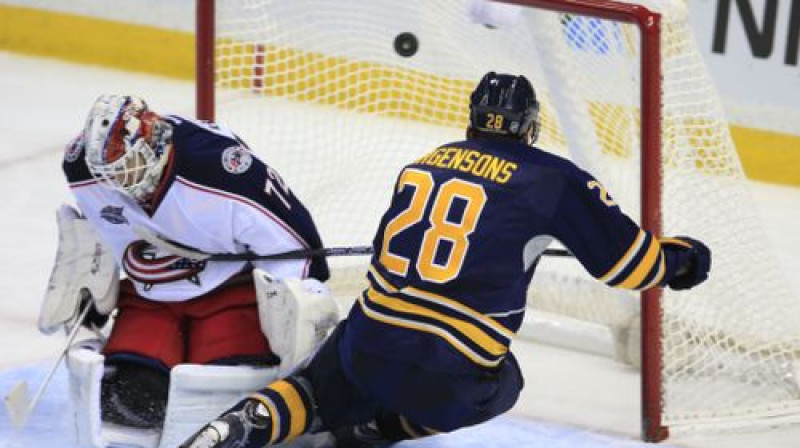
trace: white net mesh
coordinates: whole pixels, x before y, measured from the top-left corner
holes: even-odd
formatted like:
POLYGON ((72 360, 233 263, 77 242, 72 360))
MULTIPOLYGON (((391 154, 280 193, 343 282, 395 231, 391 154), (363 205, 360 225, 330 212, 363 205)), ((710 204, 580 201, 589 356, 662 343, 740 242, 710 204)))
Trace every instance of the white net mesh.
MULTIPOLYGON (((527 75, 543 103, 543 129, 538 146, 570 158, 599 178, 633 219, 640 215, 640 37, 634 26, 591 18, 524 8, 503 9, 502 19, 492 27, 474 19, 478 3, 465 0, 347 0, 229 0, 217 2, 216 81, 217 119, 229 124, 266 162, 275 167, 314 214, 326 246, 370 244, 399 167, 445 142, 461 139, 466 125, 468 93, 487 70, 527 75), (401 33, 412 33, 418 48, 411 56, 400 55, 415 45, 411 39, 394 45, 401 33)), ((693 41, 683 0, 650 0, 641 3, 663 14, 662 59, 663 81, 663 218, 665 235, 691 235, 708 243, 714 254, 712 278, 701 287, 682 293, 665 292, 663 310, 665 421, 671 424, 726 418, 744 419, 798 412, 800 396, 795 370, 800 342, 800 327, 791 320, 800 313, 800 303, 789 291, 764 240, 713 85, 693 41)), ((592 284, 575 260, 547 260, 536 274, 531 302, 535 307, 612 327, 625 324, 638 309, 629 294, 592 284)), ((361 287, 366 260, 331 259, 335 269, 333 287, 339 294, 353 294, 361 287)))

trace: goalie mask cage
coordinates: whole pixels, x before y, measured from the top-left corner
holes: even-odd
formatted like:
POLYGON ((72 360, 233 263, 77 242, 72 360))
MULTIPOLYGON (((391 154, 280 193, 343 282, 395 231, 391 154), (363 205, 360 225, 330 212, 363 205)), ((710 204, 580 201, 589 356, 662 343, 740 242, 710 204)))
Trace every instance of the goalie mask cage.
MULTIPOLYGON (((529 296, 530 316, 563 317, 578 326, 598 327, 615 336, 621 357, 639 361, 637 330, 641 322, 642 429, 645 440, 665 439, 669 429, 738 426, 799 420, 800 404, 797 363, 800 346, 800 302, 793 297, 761 231, 716 93, 693 38, 685 0, 644 0, 640 4, 594 0, 515 0, 502 3, 462 0, 228 0, 221 2, 198 0, 198 116, 226 123, 281 175, 314 215, 326 246, 370 244, 400 167, 443 143, 464 138, 470 91, 487 70, 525 75, 532 81, 542 104, 542 129, 537 146, 569 158, 596 176, 628 214, 649 230, 664 235, 690 235, 708 243, 714 255, 711 279, 689 292, 653 291, 640 297, 606 287, 589 278, 576 261, 544 259, 537 270, 529 296)), ((332 258, 332 288, 338 294, 355 294, 364 285, 365 259, 332 258)))

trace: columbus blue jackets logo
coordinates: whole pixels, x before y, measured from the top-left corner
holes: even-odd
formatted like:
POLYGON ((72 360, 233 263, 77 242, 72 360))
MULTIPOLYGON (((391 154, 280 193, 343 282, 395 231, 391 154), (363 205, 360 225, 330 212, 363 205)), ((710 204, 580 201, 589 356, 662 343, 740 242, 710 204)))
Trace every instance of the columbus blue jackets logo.
POLYGON ((132 242, 125 250, 122 261, 122 268, 130 278, 143 284, 145 290, 151 290, 153 285, 185 280, 200 286, 198 274, 206 268, 206 261, 194 261, 175 255, 161 253, 158 249, 146 242, 140 240, 132 242))
POLYGON ((232 146, 224 150, 222 154, 222 165, 225 170, 233 174, 239 174, 243 173, 249 169, 253 162, 251 153, 246 148, 239 146, 232 146))
POLYGON ((115 207, 110 205, 103 208, 100 213, 101 218, 113 224, 124 224, 128 223, 128 219, 123 216, 123 207, 115 207))

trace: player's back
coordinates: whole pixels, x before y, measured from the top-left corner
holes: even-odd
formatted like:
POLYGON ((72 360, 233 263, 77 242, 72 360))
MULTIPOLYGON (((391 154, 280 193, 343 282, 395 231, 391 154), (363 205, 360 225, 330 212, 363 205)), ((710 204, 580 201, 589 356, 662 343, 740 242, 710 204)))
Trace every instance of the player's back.
POLYGON ((391 354, 412 361, 427 359, 429 368, 455 369, 471 364, 494 366, 506 352, 512 336, 521 324, 525 308, 526 292, 538 256, 550 241, 550 227, 565 184, 564 178, 576 169, 571 163, 535 148, 511 141, 472 139, 444 145, 404 168, 398 177, 390 206, 382 219, 374 241, 375 253, 369 273, 370 287, 361 297, 351 316, 354 337, 353 344, 362 350, 391 352, 394 344, 399 350, 391 354), (415 338, 418 344, 408 344, 415 338))

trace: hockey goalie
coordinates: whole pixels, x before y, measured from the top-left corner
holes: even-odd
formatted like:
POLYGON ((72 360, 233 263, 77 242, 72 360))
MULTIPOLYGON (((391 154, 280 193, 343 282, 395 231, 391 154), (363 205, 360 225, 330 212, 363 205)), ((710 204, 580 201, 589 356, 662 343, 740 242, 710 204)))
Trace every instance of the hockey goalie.
POLYGON ((65 205, 58 211, 59 247, 39 320, 40 331, 48 333, 78 325, 94 330, 95 338, 73 344, 68 350, 67 364, 80 446, 175 446, 200 424, 230 406, 245 394, 285 374, 317 345, 338 320, 338 307, 323 282, 330 276, 324 256, 273 260, 254 256, 320 248, 323 244, 310 214, 275 170, 257 158, 240 138, 223 126, 178 116, 156 114, 138 97, 104 94, 94 102, 80 136, 67 146, 62 167, 78 207, 65 205), (226 260, 208 258, 213 254, 234 255, 226 260))

